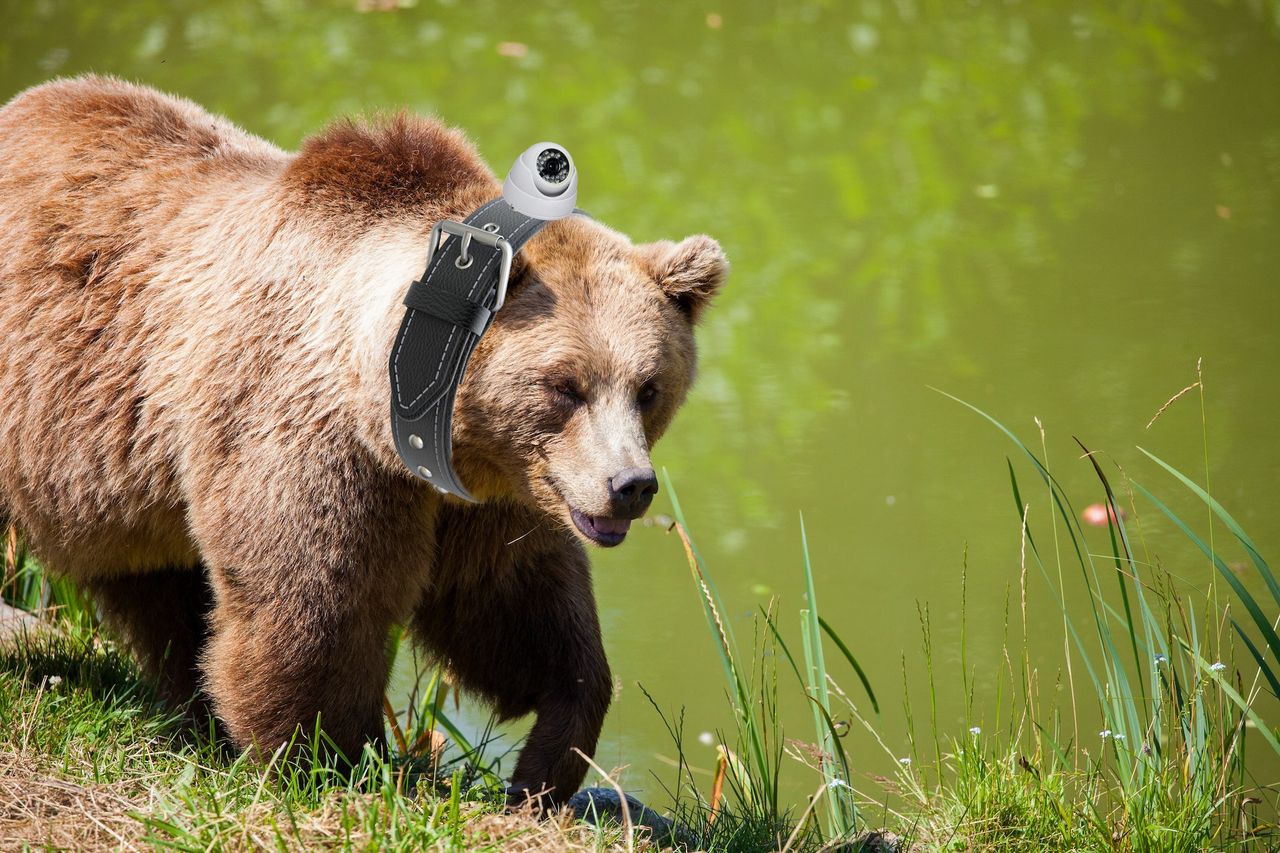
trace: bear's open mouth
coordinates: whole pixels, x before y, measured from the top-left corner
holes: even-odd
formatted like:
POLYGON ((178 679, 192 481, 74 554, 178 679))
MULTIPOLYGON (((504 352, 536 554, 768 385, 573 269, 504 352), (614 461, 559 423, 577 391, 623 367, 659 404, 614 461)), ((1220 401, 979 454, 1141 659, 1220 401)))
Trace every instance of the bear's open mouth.
POLYGON ((600 517, 588 515, 571 506, 570 513, 573 522, 583 534, 594 542, 605 547, 612 547, 621 543, 628 532, 631 520, 600 517))

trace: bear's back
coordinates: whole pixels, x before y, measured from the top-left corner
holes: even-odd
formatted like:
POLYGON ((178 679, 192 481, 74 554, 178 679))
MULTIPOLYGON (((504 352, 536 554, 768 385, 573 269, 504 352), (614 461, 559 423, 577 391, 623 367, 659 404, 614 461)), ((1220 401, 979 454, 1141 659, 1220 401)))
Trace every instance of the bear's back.
POLYGON ((25 90, 0 109, 0 146, 11 156, 22 158, 24 162, 9 161, 15 167, 4 171, 18 175, 43 162, 50 173, 63 169, 72 160, 80 171, 94 170, 103 177, 213 158, 234 159, 244 166, 265 165, 284 157, 284 153, 264 140, 247 133, 191 101, 109 77, 90 75, 58 80, 25 90))
POLYGON ((188 101, 107 77, 89 76, 53 82, 29 89, 0 109, 0 275, 0 294, 6 301, 36 299, 44 307, 62 286, 83 298, 84 290, 108 288, 124 278, 106 274, 113 265, 137 266, 170 249, 160 241, 194 210, 249 183, 266 183, 284 171, 287 154, 188 101))

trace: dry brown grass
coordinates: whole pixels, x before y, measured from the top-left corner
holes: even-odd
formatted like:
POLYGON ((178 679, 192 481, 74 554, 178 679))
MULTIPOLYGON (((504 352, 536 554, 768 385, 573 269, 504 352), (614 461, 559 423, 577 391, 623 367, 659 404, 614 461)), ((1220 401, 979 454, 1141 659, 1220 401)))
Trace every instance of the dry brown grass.
POLYGON ((70 781, 42 767, 38 759, 9 751, 0 752, 0 850, 21 850, 28 846, 84 850, 136 848, 144 833, 144 826, 130 812, 145 811, 147 803, 138 786, 120 783, 104 784, 70 781))
MULTIPOLYGON (((139 850, 153 848, 157 840, 143 818, 167 819, 170 815, 148 779, 104 784, 72 779, 52 768, 47 758, 0 751, 0 851, 40 848, 64 850, 139 850)), ((265 799, 224 818, 217 839, 219 850, 310 850, 320 848, 361 848, 369 836, 350 821, 350 816, 372 808, 377 795, 335 791, 320 808, 285 819, 277 805, 265 799)), ((569 814, 540 821, 527 814, 487 814, 475 806, 464 806, 463 849, 514 851, 518 853, 549 853, 553 851, 623 851, 627 846, 620 840, 604 844, 593 829, 575 822, 569 814)), ((459 849, 443 839, 436 849, 459 849)), ((638 840, 635 850, 655 849, 638 840)))

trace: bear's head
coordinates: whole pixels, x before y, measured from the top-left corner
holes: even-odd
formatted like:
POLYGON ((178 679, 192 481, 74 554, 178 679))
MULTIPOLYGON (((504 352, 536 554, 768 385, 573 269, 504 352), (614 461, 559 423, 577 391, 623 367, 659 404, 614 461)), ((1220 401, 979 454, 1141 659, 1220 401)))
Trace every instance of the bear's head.
POLYGON ((478 497, 513 499, 543 511, 597 546, 614 546, 624 539, 630 522, 645 513, 658 487, 649 451, 669 425, 694 379, 696 360, 693 328, 727 275, 728 265, 720 246, 708 236, 639 245, 597 223, 576 216, 550 225, 521 252, 507 301, 473 356, 455 405, 454 457, 459 476, 478 497))

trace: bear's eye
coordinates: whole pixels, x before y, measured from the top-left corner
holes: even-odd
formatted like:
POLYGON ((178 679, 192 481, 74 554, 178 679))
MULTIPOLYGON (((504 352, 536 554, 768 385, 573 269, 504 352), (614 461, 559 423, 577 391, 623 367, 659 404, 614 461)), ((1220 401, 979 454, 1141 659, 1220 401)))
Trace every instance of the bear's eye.
POLYGON ((636 400, 638 405, 643 408, 649 406, 658 397, 658 389, 655 384, 650 383, 643 386, 637 394, 636 400))
POLYGON ((585 400, 580 389, 576 383, 568 379, 557 379, 549 382, 552 391, 563 400, 576 406, 583 404, 585 400))

